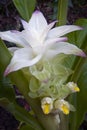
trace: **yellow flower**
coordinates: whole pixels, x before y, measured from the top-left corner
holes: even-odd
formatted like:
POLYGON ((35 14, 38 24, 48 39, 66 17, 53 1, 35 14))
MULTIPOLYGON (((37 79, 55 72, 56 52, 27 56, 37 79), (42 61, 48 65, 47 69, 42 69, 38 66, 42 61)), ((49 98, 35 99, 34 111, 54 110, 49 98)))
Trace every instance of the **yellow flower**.
POLYGON ((48 114, 52 111, 53 107, 53 99, 49 97, 46 97, 42 99, 41 102, 41 107, 44 113, 44 114, 48 114))
POLYGON ((67 85, 68 88, 73 92, 79 92, 80 90, 76 83, 72 82, 69 82, 67 85))
POLYGON ((60 100, 56 100, 54 104, 55 105, 55 109, 59 109, 61 111, 65 114, 67 114, 65 115, 69 114, 70 110, 70 106, 68 102, 62 99, 60 100))

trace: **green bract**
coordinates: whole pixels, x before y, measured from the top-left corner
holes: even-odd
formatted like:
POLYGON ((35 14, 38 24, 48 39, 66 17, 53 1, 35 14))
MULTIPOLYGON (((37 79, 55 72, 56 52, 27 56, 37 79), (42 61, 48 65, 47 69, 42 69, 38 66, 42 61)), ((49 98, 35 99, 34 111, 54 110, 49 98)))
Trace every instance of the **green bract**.
MULTIPOLYGON (((71 93, 70 89, 66 86, 65 88, 64 82, 65 83, 68 77, 68 76, 72 74, 72 70, 68 68, 67 68, 61 64, 55 64, 57 63, 55 62, 52 63, 52 61, 50 62, 49 60, 48 62, 44 62, 41 66, 38 64, 31 67, 30 68, 30 72, 32 76, 33 74, 33 79, 32 77, 29 85, 30 90, 29 95, 30 96, 33 98, 40 97, 49 96, 55 99, 59 99, 64 98, 69 94, 71 93)), ((61 59, 62 55, 61 54, 59 62, 62 58, 61 59)), ((58 61, 56 62, 58 63, 58 61)))

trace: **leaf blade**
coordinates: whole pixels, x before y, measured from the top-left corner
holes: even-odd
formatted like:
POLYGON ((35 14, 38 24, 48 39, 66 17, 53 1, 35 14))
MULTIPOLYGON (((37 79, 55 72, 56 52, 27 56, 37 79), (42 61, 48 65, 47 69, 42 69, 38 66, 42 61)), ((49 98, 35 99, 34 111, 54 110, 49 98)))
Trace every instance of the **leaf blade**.
POLYGON ((36 2, 36 0, 13 0, 13 2, 18 11, 23 18, 27 21, 28 21, 32 14, 32 13, 34 10, 36 2))

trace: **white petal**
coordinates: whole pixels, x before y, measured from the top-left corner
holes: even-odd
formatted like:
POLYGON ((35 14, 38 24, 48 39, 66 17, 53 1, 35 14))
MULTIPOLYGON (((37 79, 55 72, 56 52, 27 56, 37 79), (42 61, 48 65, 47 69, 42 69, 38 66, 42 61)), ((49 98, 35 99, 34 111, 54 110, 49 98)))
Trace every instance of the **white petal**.
POLYGON ((73 31, 80 30, 82 30, 82 28, 78 26, 72 25, 66 25, 62 26, 56 27, 49 31, 48 37, 59 37, 64 35, 73 31))
POLYGON ((26 21, 22 20, 22 23, 24 27, 26 32, 25 31, 24 38, 27 39, 27 43, 28 41, 31 45, 32 46, 37 43, 42 44, 48 32, 53 26, 55 23, 56 22, 50 23, 52 24, 47 25, 47 22, 45 18, 41 12, 39 11, 35 11, 32 16, 28 24, 26 21))
POLYGON ((53 46, 51 46, 51 47, 47 52, 45 55, 47 56, 45 57, 52 58, 58 54, 62 53, 67 54, 71 54, 80 56, 85 57, 86 57, 85 53, 80 49, 76 46, 68 43, 66 42, 62 42, 58 43, 53 44, 53 46))
POLYGON ((61 42, 69 40, 66 38, 68 37, 61 37, 59 38, 50 38, 46 40, 44 44, 51 46, 52 45, 57 42, 61 42))
POLYGON ((45 28, 47 26, 47 22, 45 18, 41 12, 37 10, 33 13, 33 14, 29 22, 29 28, 37 31, 38 32, 42 32, 45 28))
POLYGON ((24 29, 28 29, 29 25, 30 24, 25 21, 26 20, 21 19, 22 24, 24 28, 24 29))
POLYGON ((44 58, 45 60, 47 56, 47 59, 51 59, 49 58, 54 57, 55 52, 55 48, 53 51, 52 48, 56 43, 57 45, 57 42, 60 42, 67 41, 67 37, 63 37, 59 38, 47 39, 45 43, 44 42, 44 46, 42 50, 43 50, 44 58))
POLYGON ((13 58, 12 58, 10 63, 7 67, 4 73, 5 76, 11 72, 16 71, 25 67, 31 66, 35 64, 41 59, 42 55, 39 55, 35 57, 34 58, 33 53, 31 49, 32 48, 23 48, 21 49, 20 49, 14 52, 14 54, 13 58))
POLYGON ((54 26, 57 21, 55 21, 51 23, 47 26, 46 27, 43 31, 40 36, 40 41, 42 41, 43 42, 46 37, 47 37, 48 33, 53 26, 54 26))
POLYGON ((40 42, 41 42, 37 35, 38 34, 36 34, 33 32, 29 30, 24 30, 22 33, 23 38, 27 41, 28 44, 32 47, 39 45, 41 45, 40 42))
MULTIPOLYGON (((46 28, 43 30, 42 33, 37 33, 37 30, 35 31, 33 29, 30 30, 30 29, 29 30, 25 30, 22 32, 23 37, 30 44, 31 47, 39 46, 40 45, 41 46, 43 44, 43 42, 45 42, 45 38, 46 38, 47 34, 51 28, 53 27, 56 21, 53 22, 47 26, 46 26, 46 28)), ((58 38, 55 38, 58 39, 58 38)), ((47 42, 49 42, 47 41, 47 42)), ((48 40, 48 39, 47 39, 48 40)), ((50 40, 50 39, 49 39, 50 40)), ((44 44, 45 44, 45 43, 44 44)))
POLYGON ((22 36, 22 32, 16 31, 6 31, 4 32, 0 32, 0 36, 2 40, 6 40, 6 41, 10 42, 21 45, 21 46, 25 46, 29 44, 24 40, 22 36))
MULTIPOLYGON (((32 47, 35 46, 43 44, 44 40, 45 42, 45 38, 46 38, 49 31, 54 25, 56 21, 53 22, 47 26, 46 25, 45 29, 42 30, 42 32, 37 33, 39 32, 36 30, 31 29, 27 30, 25 30, 24 37, 27 41, 28 42, 29 42, 32 47)), ((41 31, 41 30, 40 30, 40 31, 41 31)))
POLYGON ((9 47, 8 50, 12 53, 13 53, 20 48, 16 47, 9 47))

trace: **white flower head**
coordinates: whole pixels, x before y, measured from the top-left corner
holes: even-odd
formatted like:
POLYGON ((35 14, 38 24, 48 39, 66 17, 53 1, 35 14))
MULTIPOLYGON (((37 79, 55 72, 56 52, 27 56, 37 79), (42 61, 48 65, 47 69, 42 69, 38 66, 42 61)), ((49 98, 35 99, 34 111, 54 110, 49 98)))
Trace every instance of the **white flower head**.
POLYGON ((0 38, 7 41, 12 42, 17 44, 20 48, 17 47, 16 49, 12 48, 9 50, 14 51, 14 53, 10 63, 7 67, 4 74, 5 75, 9 74, 11 72, 16 71, 25 67, 29 67, 41 61, 39 60, 47 60, 51 59, 57 55, 61 53, 68 54, 72 54, 81 56, 85 56, 84 52, 80 49, 74 45, 70 44, 67 41, 66 43, 67 38, 62 36, 68 33, 74 31, 83 29, 81 27, 73 25, 66 25, 58 27, 52 28, 54 25, 56 21, 52 22, 53 23, 48 24, 45 18, 41 12, 39 11, 35 11, 32 15, 32 16, 28 23, 26 21, 22 20, 22 25, 23 23, 24 30, 20 32, 21 31, 10 31, 0 32, 0 38))
POLYGON ((41 101, 41 107, 43 111, 44 114, 48 114, 52 111, 53 107, 53 99, 49 97, 44 97, 41 101))

